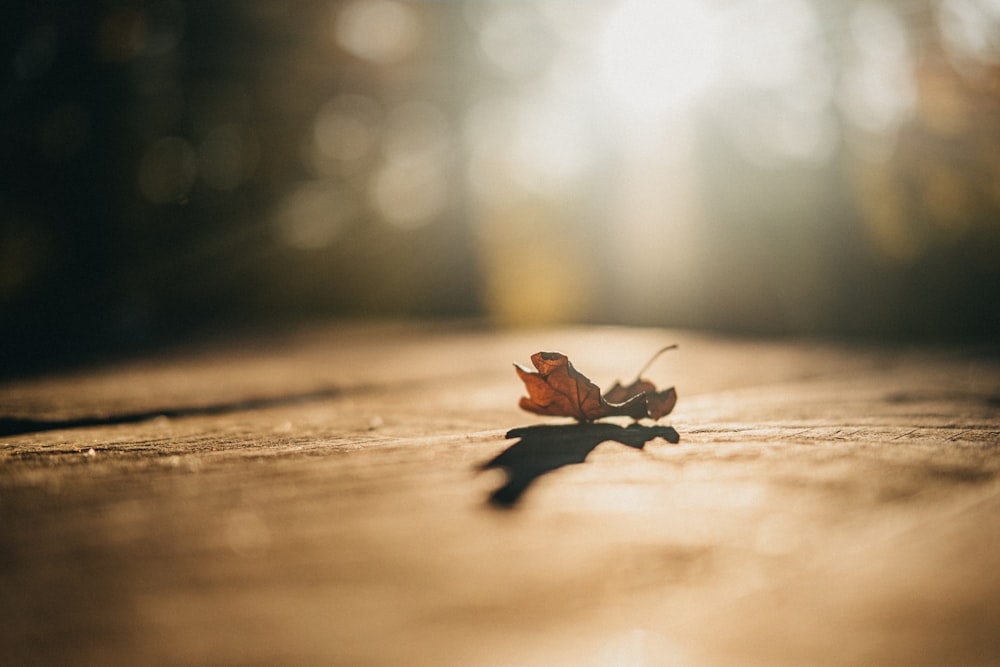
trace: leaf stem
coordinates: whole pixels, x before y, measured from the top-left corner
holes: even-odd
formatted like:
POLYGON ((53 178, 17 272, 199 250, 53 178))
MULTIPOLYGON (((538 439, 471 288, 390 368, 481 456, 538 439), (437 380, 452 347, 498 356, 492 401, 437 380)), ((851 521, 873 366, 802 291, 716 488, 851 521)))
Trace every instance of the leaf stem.
POLYGON ((677 349, 677 344, 673 344, 660 349, 656 352, 652 356, 640 370, 636 376, 636 381, 640 380, 642 375, 653 363, 660 355, 669 350, 677 349))

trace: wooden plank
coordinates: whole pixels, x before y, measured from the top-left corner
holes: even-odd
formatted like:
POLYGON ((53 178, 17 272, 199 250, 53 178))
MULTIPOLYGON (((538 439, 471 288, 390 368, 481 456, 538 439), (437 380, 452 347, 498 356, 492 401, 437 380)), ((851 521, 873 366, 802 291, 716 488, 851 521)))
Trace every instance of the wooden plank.
POLYGON ((0 613, 0 663, 164 664, 197 663, 394 665, 827 664, 987 665, 1000 663, 1000 479, 1000 363, 980 351, 956 349, 855 349, 838 345, 720 339, 683 332, 603 328, 494 332, 468 325, 340 325, 264 339, 228 341, 84 372, 9 382, 0 392, 0 613), (599 385, 630 377, 650 352, 672 341, 681 349, 654 365, 650 378, 679 387, 679 407, 662 424, 628 428, 627 421, 580 427, 518 411, 521 386, 510 365, 541 349, 559 349, 599 385))

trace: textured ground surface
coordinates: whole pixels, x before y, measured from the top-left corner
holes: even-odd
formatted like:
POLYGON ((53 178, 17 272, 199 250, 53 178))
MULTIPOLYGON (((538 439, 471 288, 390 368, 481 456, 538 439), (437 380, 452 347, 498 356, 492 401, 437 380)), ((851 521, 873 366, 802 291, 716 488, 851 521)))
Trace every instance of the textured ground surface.
POLYGON ((1000 362, 980 349, 864 349, 808 343, 729 340, 679 332, 609 329, 500 333, 457 327, 343 325, 283 337, 209 346, 74 374, 6 382, 0 394, 0 664, 90 664, 583 665, 996 665, 1000 658, 1000 362), (646 373, 650 380, 678 386, 679 406, 658 426, 626 427, 627 421, 581 427, 520 412, 515 405, 523 390, 511 366, 540 350, 560 350, 597 384, 630 379, 651 352, 671 341, 681 345, 646 373))

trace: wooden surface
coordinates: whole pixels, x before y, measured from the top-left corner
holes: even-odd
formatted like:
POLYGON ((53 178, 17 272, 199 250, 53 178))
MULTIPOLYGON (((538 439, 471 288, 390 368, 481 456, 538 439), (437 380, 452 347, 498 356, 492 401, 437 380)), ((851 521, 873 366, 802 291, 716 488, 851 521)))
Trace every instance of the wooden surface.
POLYGON ((498 333, 458 326, 340 325, 278 337, 210 345, 88 371, 5 383, 0 398, 0 664, 594 665, 997 665, 1000 657, 1000 363, 980 350, 947 349, 865 349, 806 343, 729 340, 683 332, 592 328, 498 333), (653 350, 673 341, 681 348, 658 361, 646 376, 679 389, 679 406, 662 424, 627 428, 628 420, 580 427, 518 411, 522 387, 511 366, 540 350, 560 350, 598 385, 629 379, 653 350))

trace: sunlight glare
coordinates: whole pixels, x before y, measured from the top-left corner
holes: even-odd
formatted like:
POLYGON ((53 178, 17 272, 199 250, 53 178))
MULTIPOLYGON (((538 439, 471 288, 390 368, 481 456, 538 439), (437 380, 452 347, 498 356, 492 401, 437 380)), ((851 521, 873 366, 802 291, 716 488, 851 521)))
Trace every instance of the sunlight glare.
POLYGON ((813 7, 803 0, 747 0, 737 4, 727 23, 725 43, 725 67, 738 83, 761 89, 782 89, 801 86, 818 69, 817 62, 823 59, 818 18, 813 7))
POLYGON ((616 8, 602 37, 600 54, 603 79, 615 102, 630 112, 668 114, 685 109, 712 80, 717 48, 717 23, 704 4, 691 0, 664 2, 657 0, 627 0, 616 8))
POLYGON ((1000 65, 1000 0, 944 0, 938 7, 939 16, 938 20, 944 43, 946 49, 953 58, 970 58, 989 65, 1000 65))
POLYGON ((891 134, 913 113, 916 100, 916 83, 912 75, 912 64, 906 29, 902 21, 888 6, 878 3, 862 3, 851 13, 850 32, 855 49, 843 70, 839 102, 848 120, 856 126, 873 134, 891 134))

